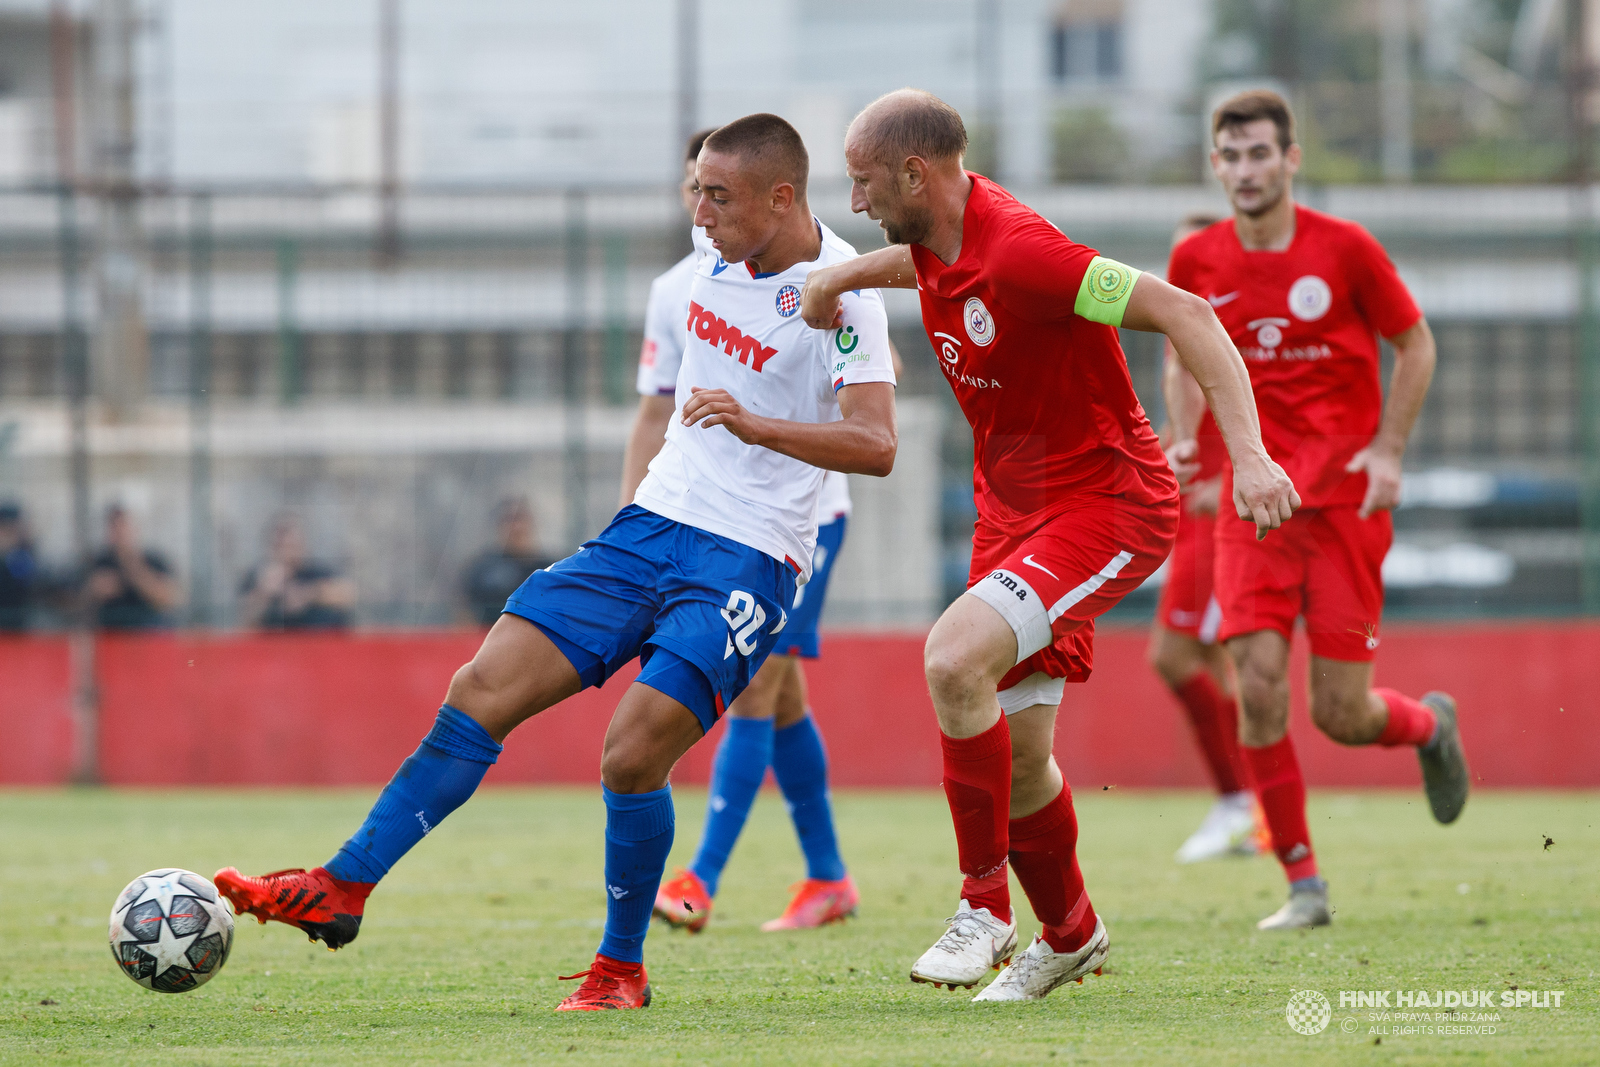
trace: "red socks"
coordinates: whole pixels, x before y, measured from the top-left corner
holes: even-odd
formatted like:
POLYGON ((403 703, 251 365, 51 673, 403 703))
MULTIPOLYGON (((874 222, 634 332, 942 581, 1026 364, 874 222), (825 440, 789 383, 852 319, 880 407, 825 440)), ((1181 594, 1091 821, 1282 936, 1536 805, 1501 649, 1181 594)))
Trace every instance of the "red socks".
POLYGON ((1239 792, 1249 788, 1237 738, 1238 710, 1235 701, 1223 693, 1208 670, 1200 669, 1188 680, 1173 690, 1185 709, 1199 745, 1219 792, 1223 794, 1239 792))
POLYGON ((1433 737, 1436 727, 1435 713, 1427 706, 1392 689, 1379 688, 1372 691, 1384 701, 1388 709, 1388 718, 1384 728, 1374 743, 1386 747, 1395 747, 1405 745, 1420 747, 1427 744, 1433 737))
POLYGON ((1273 849, 1291 882, 1315 876, 1317 871, 1305 815, 1306 789, 1291 739, 1287 733, 1279 742, 1262 748, 1241 747, 1240 751, 1254 781, 1255 789, 1272 836, 1273 849))
POLYGON ((962 896, 973 909, 984 907, 1003 922, 1011 919, 1007 865, 1009 811, 1012 761, 1011 743, 1006 717, 1002 714, 998 722, 986 732, 970 738, 957 739, 941 734, 944 773, 943 784, 951 810, 958 847, 959 864, 964 876, 962 896))
POLYGON ((1019 819, 1010 820, 1010 861, 1043 928, 1042 935, 1055 952, 1079 950, 1093 934, 1097 918, 1086 893, 1075 851, 1078 829, 1069 786, 1064 785, 1061 793, 1041 810, 1019 819))

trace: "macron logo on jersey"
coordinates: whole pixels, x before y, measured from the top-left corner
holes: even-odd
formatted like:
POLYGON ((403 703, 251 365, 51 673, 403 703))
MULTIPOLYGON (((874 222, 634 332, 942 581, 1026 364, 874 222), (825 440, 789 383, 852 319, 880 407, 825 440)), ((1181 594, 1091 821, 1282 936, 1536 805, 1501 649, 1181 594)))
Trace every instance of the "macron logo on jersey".
POLYGON ((738 328, 729 324, 709 310, 691 300, 687 326, 697 337, 708 342, 714 348, 720 348, 731 357, 737 358, 740 363, 751 366, 754 371, 761 372, 766 362, 777 354, 777 349, 762 346, 756 338, 746 335, 738 328))

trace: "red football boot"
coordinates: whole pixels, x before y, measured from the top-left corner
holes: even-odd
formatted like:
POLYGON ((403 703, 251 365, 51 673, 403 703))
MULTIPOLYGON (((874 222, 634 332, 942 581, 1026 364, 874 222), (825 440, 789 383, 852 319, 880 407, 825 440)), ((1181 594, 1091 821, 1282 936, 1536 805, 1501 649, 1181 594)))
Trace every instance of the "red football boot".
POLYGON ((709 921, 713 902, 702 880, 692 872, 679 867, 675 877, 659 886, 652 913, 676 928, 683 928, 692 933, 700 932, 709 921))
POLYGON ((324 868, 283 870, 255 878, 245 877, 232 867, 218 871, 214 878, 218 891, 232 902, 236 915, 252 914, 264 925, 269 919, 291 925, 307 933, 311 941, 322 940, 330 950, 335 950, 353 941, 358 934, 366 898, 375 884, 334 880, 324 868))
POLYGON ((556 1011, 587 1011, 640 1008, 649 1006, 653 997, 643 963, 626 963, 597 954, 591 969, 568 976, 559 976, 561 981, 583 978, 583 984, 556 1007, 556 1011))
POLYGON ((808 878, 794 887, 794 896, 782 916, 764 923, 759 928, 764 932, 812 928, 843 920, 854 915, 859 901, 859 896, 851 878, 847 875, 843 879, 831 881, 808 878))

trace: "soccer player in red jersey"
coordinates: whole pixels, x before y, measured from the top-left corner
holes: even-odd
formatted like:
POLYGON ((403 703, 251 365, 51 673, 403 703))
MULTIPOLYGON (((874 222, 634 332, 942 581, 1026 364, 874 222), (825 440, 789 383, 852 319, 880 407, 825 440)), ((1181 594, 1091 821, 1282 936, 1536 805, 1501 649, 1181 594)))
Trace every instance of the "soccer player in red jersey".
MULTIPOLYGON (((1246 359, 1268 451, 1290 474, 1306 505, 1269 542, 1257 543, 1227 522, 1217 524, 1214 579, 1223 619, 1220 634, 1237 666, 1242 708, 1239 740, 1291 890, 1285 906, 1257 925, 1263 929, 1301 928, 1330 922, 1326 884, 1318 873, 1305 817, 1305 788, 1288 731, 1288 656, 1295 619, 1304 618, 1311 645, 1311 717, 1320 730, 1343 745, 1416 746, 1432 814, 1442 824, 1456 819, 1470 787, 1452 698, 1436 691, 1417 699, 1372 684, 1383 602, 1381 564, 1393 538, 1389 510, 1398 503, 1402 453, 1434 372, 1435 348, 1428 325, 1380 244, 1361 226, 1294 204, 1291 185, 1301 157, 1288 104, 1272 91, 1250 91, 1226 101, 1213 116, 1212 164, 1234 207, 1234 216, 1184 240, 1171 257, 1170 281, 1208 300, 1246 359), (1379 379, 1379 335, 1389 339, 1397 357, 1386 406, 1379 379)), ((1175 456, 1196 447, 1179 443, 1175 456)))
MULTIPOLYGON (((1183 706, 1218 795, 1199 828, 1179 848, 1176 858, 1185 864, 1232 855, 1253 856, 1268 850, 1267 836, 1237 742, 1238 715, 1232 667, 1217 639, 1222 614, 1213 590, 1213 544, 1223 468, 1227 454, 1214 420, 1168 343, 1162 381, 1169 418, 1161 436, 1165 446, 1187 441, 1182 459, 1168 455, 1184 489, 1175 544, 1168 561, 1149 648, 1150 665, 1183 706)), ((1220 220, 1215 215, 1193 215, 1183 220, 1174 235, 1174 244, 1220 220)))
POLYGON ((1235 462, 1235 506, 1262 534, 1288 520, 1298 502, 1289 480, 1261 445, 1245 367, 1205 302, 1077 244, 990 180, 962 169, 967 134, 956 110, 926 93, 904 89, 873 102, 852 124, 844 146, 854 209, 880 221, 892 246, 811 274, 802 295, 802 313, 814 328, 833 327, 841 294, 861 287, 919 287, 925 330, 975 436, 974 488, 979 514, 968 590, 936 622, 925 647, 926 676, 943 736, 944 776, 965 881, 956 915, 939 941, 912 966, 912 980, 969 987, 1014 954, 1017 932, 1008 889, 1008 858, 1045 930, 977 1000, 1030 1000, 1101 968, 1109 940, 1087 897, 1075 853, 1077 826, 1070 793, 1050 753, 1063 680, 1084 680, 1092 667, 1092 621, 1142 582, 1167 557, 1177 525, 1178 485, 1135 395, 1118 341, 1117 326, 1165 332, 1202 386, 1235 462))

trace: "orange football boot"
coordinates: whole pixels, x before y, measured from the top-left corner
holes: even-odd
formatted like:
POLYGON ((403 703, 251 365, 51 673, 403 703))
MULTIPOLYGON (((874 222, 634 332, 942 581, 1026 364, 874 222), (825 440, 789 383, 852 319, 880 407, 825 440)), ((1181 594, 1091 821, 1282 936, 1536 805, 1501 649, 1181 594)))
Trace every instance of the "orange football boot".
POLYGON ((343 882, 333 878, 324 868, 283 870, 254 878, 243 876, 237 869, 230 867, 218 871, 213 879, 219 892, 231 901, 237 915, 252 914, 263 924, 270 920, 292 925, 307 933, 311 941, 322 940, 331 951, 350 943, 358 934, 366 898, 376 883, 343 882))
POLYGON ((765 932, 812 928, 843 920, 854 915, 859 901, 859 895, 850 877, 846 875, 844 879, 831 881, 808 878, 792 887, 794 895, 782 916, 762 924, 760 929, 765 932))
POLYGON ((590 970, 567 976, 560 976, 559 980, 585 979, 579 988, 567 997, 556 1007, 556 1011, 588 1011, 641 1008, 650 1006, 652 994, 643 963, 626 963, 597 954, 590 970))
POLYGON ((652 914, 664 920, 673 927, 686 929, 692 933, 699 933, 709 921, 712 905, 712 900, 702 880, 691 871, 679 867, 675 877, 659 887, 652 914))

